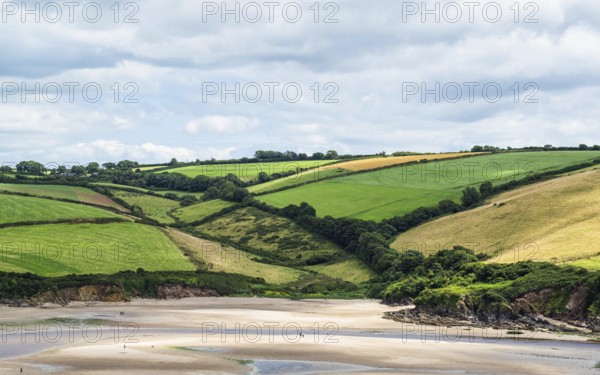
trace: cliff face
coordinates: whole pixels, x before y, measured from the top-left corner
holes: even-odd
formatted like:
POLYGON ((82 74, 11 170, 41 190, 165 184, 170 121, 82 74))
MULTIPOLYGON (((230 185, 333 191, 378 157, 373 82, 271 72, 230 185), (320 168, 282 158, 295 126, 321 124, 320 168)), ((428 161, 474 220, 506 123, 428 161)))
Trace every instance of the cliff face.
POLYGON ((475 306, 468 296, 464 296, 459 302, 453 305, 418 305, 413 309, 389 313, 388 318, 404 322, 418 322, 422 324, 443 325, 455 325, 490 326, 508 329, 530 329, 543 328, 564 331, 579 331, 593 333, 600 332, 600 316, 596 316, 590 313, 588 308, 590 295, 588 286, 580 286, 567 295, 562 290, 546 289, 527 293, 508 303, 492 303, 475 306))
MULTIPOLYGON (((131 295, 121 288, 116 286, 98 285, 90 285, 78 287, 68 288, 57 290, 49 290, 38 294, 28 299, 24 299, 5 301, 1 303, 13 306, 41 306, 48 303, 62 305, 66 305, 70 302, 129 302, 131 298, 142 297, 137 295, 131 295)), ((176 299, 192 297, 205 297, 220 296, 215 290, 202 288, 175 285, 171 286, 157 286, 157 297, 161 299, 176 299)))

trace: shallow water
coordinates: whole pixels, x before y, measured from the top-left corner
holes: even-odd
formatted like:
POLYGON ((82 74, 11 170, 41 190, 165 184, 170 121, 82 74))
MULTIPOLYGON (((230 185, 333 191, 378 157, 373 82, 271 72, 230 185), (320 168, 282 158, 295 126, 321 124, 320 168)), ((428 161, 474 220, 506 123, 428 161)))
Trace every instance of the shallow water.
POLYGON ((249 365, 252 369, 250 375, 258 374, 265 375, 298 375, 347 373, 363 371, 372 371, 377 369, 370 367, 331 362, 301 361, 275 360, 256 360, 249 365))

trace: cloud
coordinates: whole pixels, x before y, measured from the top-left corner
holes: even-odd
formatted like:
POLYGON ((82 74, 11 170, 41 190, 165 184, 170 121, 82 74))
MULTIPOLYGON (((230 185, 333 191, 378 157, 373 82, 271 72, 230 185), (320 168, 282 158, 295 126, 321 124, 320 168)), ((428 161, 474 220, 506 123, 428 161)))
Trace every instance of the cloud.
POLYGON ((258 125, 258 121, 253 119, 249 119, 242 116, 233 116, 229 117, 216 115, 207 116, 194 120, 190 121, 186 124, 185 129, 189 134, 205 133, 206 132, 220 134, 238 134, 246 132, 253 129, 258 125))

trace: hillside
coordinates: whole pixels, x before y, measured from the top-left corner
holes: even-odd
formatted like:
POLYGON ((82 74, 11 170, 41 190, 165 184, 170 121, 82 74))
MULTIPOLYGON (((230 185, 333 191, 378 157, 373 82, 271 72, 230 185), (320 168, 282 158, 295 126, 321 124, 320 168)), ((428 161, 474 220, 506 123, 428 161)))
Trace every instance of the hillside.
POLYGON ((38 185, 16 184, 0 184, 0 192, 7 192, 23 194, 40 197, 59 199, 91 204, 99 206, 111 207, 123 212, 129 212, 128 210, 107 197, 87 188, 73 186, 55 185, 38 185))
POLYGON ((348 217, 377 221, 410 212, 421 206, 429 207, 437 205, 439 201, 447 199, 458 201, 464 188, 468 186, 477 186, 483 182, 490 181, 495 185, 513 180, 518 180, 530 175, 546 171, 558 169, 600 157, 600 152, 525 152, 519 153, 495 154, 455 160, 438 161, 390 168, 331 179, 257 197, 261 201, 277 207, 306 202, 315 208, 318 216, 348 217))
POLYGON ((214 236, 224 238, 281 256, 301 263, 313 257, 319 256, 330 257, 342 252, 336 245, 317 235, 310 233, 288 219, 269 214, 252 207, 248 207, 234 211, 216 219, 212 220, 197 227, 200 232, 214 236))
POLYGON ((447 153, 443 154, 430 154, 390 157, 384 157, 368 158, 342 162, 317 168, 294 175, 278 179, 250 187, 249 191, 253 193, 261 193, 309 182, 315 182, 326 178, 339 177, 352 172, 363 171, 399 165, 425 160, 438 160, 449 159, 466 156, 477 155, 477 153, 447 153))
POLYGON ((53 200, 33 197, 27 197, 15 195, 0 194, 0 224, 30 222, 45 222, 61 220, 93 219, 108 218, 115 219, 123 217, 106 210, 84 205, 53 200))
POLYGON ((148 271, 168 270, 177 271, 192 271, 196 268, 162 232, 151 226, 132 223, 115 223, 111 224, 61 224, 26 226, 0 229, 0 233, 3 243, 13 245, 4 247, 0 267, 0 271, 9 272, 29 272, 44 276, 58 276, 72 274, 105 273, 113 273, 125 270, 136 270, 140 267, 148 271))
POLYGON ((290 170, 294 171, 298 168, 305 169, 309 169, 337 162, 334 160, 304 160, 302 161, 270 162, 256 163, 213 164, 182 167, 158 171, 155 173, 179 173, 190 177, 194 177, 201 175, 212 177, 224 177, 229 174, 233 174, 242 180, 247 181, 251 180, 257 177, 259 173, 264 172, 270 175, 277 173, 286 172, 290 170))
POLYGON ((456 245, 464 246, 494 256, 491 261, 504 263, 525 260, 547 261, 561 263, 582 260, 574 263, 590 268, 600 269, 600 257, 592 257, 600 254, 600 212, 598 208, 600 204, 600 170, 590 170, 523 187, 497 196, 484 206, 471 210, 444 217, 420 226, 400 235, 392 244, 392 248, 399 250, 417 249, 427 254, 456 245))

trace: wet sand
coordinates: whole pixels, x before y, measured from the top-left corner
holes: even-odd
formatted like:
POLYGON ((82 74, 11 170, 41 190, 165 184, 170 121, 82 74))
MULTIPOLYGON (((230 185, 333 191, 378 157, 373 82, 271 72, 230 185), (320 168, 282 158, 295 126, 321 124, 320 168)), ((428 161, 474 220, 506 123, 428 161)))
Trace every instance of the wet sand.
POLYGON ((25 374, 277 374, 322 374, 329 373, 378 374, 482 374, 600 374, 594 367, 600 359, 600 345, 589 343, 586 337, 527 332, 517 335, 497 330, 431 327, 399 323, 381 318, 383 314, 394 309, 374 301, 365 300, 353 301, 323 300, 297 301, 255 298, 193 298, 174 301, 137 300, 130 303, 73 304, 67 307, 33 308, 16 308, 0 307, 0 374, 18 374, 22 367, 25 374))

